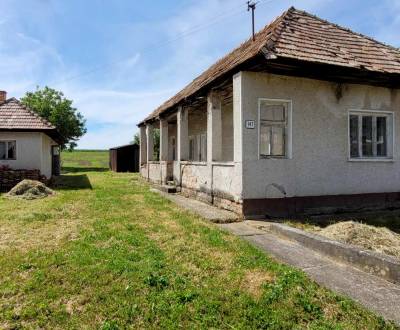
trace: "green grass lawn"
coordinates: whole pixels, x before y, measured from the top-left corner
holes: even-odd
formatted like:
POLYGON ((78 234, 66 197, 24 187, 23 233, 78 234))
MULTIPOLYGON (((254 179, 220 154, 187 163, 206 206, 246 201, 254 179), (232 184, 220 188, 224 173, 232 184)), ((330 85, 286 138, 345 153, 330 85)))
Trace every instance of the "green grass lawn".
POLYGON ((70 173, 63 176, 56 195, 47 199, 33 201, 13 200, 0 196, 0 329, 39 328, 56 329, 197 328, 234 329, 390 329, 394 327, 350 300, 322 288, 307 278, 305 274, 277 262, 242 240, 220 230, 215 226, 183 210, 149 190, 148 185, 142 182, 137 174, 118 174, 103 170, 107 162, 106 152, 77 152, 63 155, 64 164, 70 173))

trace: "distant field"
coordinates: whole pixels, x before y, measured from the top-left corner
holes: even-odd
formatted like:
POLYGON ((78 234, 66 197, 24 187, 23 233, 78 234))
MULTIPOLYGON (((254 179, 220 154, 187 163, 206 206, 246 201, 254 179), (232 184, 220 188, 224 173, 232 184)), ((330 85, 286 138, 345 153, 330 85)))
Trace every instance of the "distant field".
POLYGON ((63 169, 70 170, 74 168, 93 168, 93 169, 97 168, 102 169, 109 168, 109 150, 76 150, 72 152, 67 151, 63 152, 61 156, 62 164, 63 169))

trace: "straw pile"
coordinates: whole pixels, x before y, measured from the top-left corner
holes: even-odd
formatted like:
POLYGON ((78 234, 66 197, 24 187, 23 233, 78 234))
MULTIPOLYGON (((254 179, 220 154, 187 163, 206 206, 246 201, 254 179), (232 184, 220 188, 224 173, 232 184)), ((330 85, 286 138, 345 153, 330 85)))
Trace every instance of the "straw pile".
POLYGON ((10 197, 31 200, 43 198, 47 197, 54 194, 55 192, 39 181, 31 180, 23 180, 11 189, 7 195, 10 197))
POLYGON ((324 229, 318 230, 318 234, 322 235, 328 238, 342 242, 354 245, 370 250, 382 253, 400 258, 400 235, 384 227, 376 227, 352 221, 348 221, 346 222, 340 222, 329 226, 324 229))

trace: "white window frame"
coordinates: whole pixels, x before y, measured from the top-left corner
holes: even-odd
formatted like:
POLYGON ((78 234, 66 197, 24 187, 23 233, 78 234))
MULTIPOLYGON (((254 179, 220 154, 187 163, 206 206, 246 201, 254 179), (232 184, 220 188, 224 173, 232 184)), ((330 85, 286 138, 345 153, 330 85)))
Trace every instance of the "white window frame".
MULTIPOLYGON (((371 110, 361 109, 349 109, 347 119, 348 130, 347 134, 348 146, 348 161, 355 162, 392 162, 394 158, 395 142, 395 116, 394 112, 390 111, 371 110), (387 156, 358 157, 352 157, 351 154, 350 126, 350 115, 361 116, 373 116, 386 117, 387 119, 386 121, 387 125, 386 129, 387 133, 387 156)), ((362 126, 359 125, 359 151, 362 147, 362 143, 360 146, 360 138, 362 141, 362 126)))
POLYGON ((17 158, 17 144, 16 140, 0 140, 0 143, 5 143, 5 150, 6 152, 5 157, 4 159, 0 159, 0 161, 9 160, 16 160, 17 158), (15 145, 15 157, 13 158, 8 158, 8 143, 14 143, 15 145))
POLYGON ((288 99, 282 99, 262 98, 258 98, 258 130, 257 132, 258 136, 257 140, 258 140, 258 160, 273 159, 292 159, 292 112, 293 104, 292 100, 288 99), (285 138, 285 156, 262 156, 260 152, 260 143, 261 135, 260 137, 261 127, 261 102, 282 103, 287 103, 287 124, 285 138))

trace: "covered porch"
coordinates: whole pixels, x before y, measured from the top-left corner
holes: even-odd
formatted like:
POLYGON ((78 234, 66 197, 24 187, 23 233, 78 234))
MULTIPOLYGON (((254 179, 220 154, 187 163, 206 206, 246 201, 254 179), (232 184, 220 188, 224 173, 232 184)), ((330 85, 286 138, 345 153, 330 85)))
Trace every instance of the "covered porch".
MULTIPOLYGON (((239 128, 234 122, 239 122, 239 118, 235 118, 233 90, 233 83, 231 79, 230 81, 210 91, 204 95, 200 95, 182 104, 152 121, 140 126, 140 141, 141 173, 148 181, 161 185, 175 185, 178 191, 188 197, 193 197, 239 213, 241 212, 241 163, 238 159, 240 150, 235 144, 234 134, 239 134, 239 128)), ((236 117, 240 114, 237 110, 236 117)))

